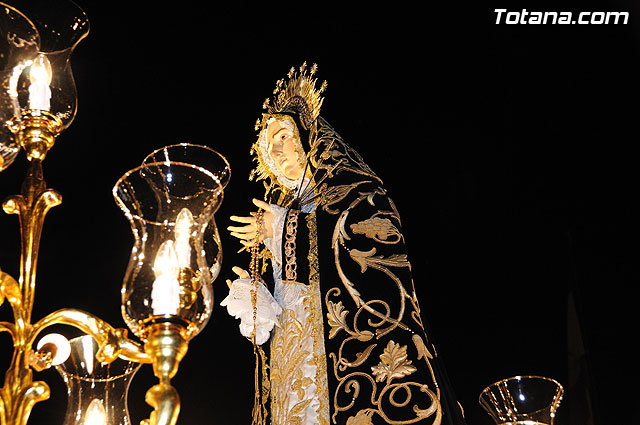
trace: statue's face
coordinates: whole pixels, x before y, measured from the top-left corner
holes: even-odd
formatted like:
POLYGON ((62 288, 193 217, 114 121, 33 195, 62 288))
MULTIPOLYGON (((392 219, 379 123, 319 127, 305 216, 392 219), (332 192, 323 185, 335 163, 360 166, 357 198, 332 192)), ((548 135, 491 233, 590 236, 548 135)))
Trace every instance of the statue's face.
POLYGON ((297 152, 295 148, 296 136, 292 130, 284 125, 281 121, 275 121, 269 125, 267 131, 268 153, 275 163, 278 170, 288 178, 292 180, 296 180, 301 176, 304 171, 300 164, 297 152))

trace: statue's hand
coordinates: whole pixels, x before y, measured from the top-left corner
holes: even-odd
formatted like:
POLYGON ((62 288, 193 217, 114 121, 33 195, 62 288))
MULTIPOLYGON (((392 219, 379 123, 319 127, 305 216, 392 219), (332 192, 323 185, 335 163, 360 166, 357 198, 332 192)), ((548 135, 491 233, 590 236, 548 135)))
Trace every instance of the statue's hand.
POLYGON ((267 341, 273 328, 278 322, 277 316, 281 314, 282 309, 262 281, 256 282, 252 281, 248 272, 238 267, 233 267, 233 271, 239 276, 234 281, 226 280, 229 287, 229 295, 219 304, 227 308, 228 314, 240 320, 239 327, 241 335, 251 339, 255 338, 256 345, 260 345, 267 341))
POLYGON ((230 226, 226 229, 229 230, 231 235, 239 239, 242 244, 246 247, 250 247, 254 245, 255 241, 261 242, 273 236, 273 230, 271 225, 273 218, 271 211, 270 205, 257 199, 253 199, 253 204, 264 211, 262 227, 258 230, 255 215, 252 215, 248 217, 238 216, 231 216, 230 219, 236 222, 245 224, 245 226, 230 226))
MULTIPOLYGON (((245 270, 237 266, 233 266, 235 267, 232 267, 232 271, 239 277, 237 278, 250 278, 250 274, 245 270)), ((232 282, 230 279, 227 279, 226 282, 229 288, 231 288, 232 282)))

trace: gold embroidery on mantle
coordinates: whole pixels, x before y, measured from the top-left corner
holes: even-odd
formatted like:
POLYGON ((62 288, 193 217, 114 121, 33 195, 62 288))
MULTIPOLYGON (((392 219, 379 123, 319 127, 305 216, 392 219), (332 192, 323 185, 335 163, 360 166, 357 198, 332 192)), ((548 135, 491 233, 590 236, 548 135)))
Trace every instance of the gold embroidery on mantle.
POLYGON ((381 218, 376 214, 368 219, 351 225, 350 228, 354 234, 363 234, 369 238, 373 239, 377 242, 388 244, 393 244, 399 242, 402 238, 402 234, 394 224, 387 218, 381 218))
POLYGON ((407 359, 407 346, 401 346, 390 340, 384 351, 380 356, 381 361, 378 365, 371 368, 377 382, 381 382, 386 380, 388 385, 394 378, 403 378, 403 377, 411 374, 417 370, 415 366, 411 365, 411 360, 407 359))
MULTIPOLYGON (((339 343, 337 351, 328 352, 337 384, 332 401, 333 405, 332 424, 339 424, 346 415, 346 425, 371 425, 377 415, 386 424, 412 424, 418 422, 433 425, 440 425, 442 420, 440 393, 431 363, 434 357, 419 334, 423 329, 417 298, 411 281, 403 283, 395 269, 411 269, 405 253, 378 255, 375 244, 393 245, 402 242, 402 235, 396 223, 400 222, 395 206, 391 205, 391 211, 376 210, 376 195, 386 195, 383 190, 359 193, 347 208, 340 212, 335 225, 332 240, 335 264, 342 286, 329 289, 324 298, 329 329, 329 339, 337 339, 339 343), (358 288, 368 285, 364 274, 373 270, 384 273, 390 286, 382 289, 387 295, 383 299, 364 299, 358 288), (369 217, 349 224, 351 210, 361 205, 367 205, 374 210, 369 217), (349 247, 353 235, 363 235, 373 243, 369 250, 360 250, 349 247), (414 348, 396 343, 392 338, 395 333, 410 331, 414 348), (416 376, 417 364, 420 360, 425 362, 430 375, 426 382, 422 382, 427 375, 416 376), (360 275, 349 271, 342 264, 350 260, 359 266, 360 275), (343 288, 354 302, 355 310, 345 305, 349 298, 341 297, 343 288), (389 302, 392 288, 396 290, 397 301, 393 310, 389 302), (414 330, 410 329, 409 318, 419 326, 414 330), (358 354, 346 357, 347 347, 358 354), (372 361, 377 354, 379 361, 372 361), (355 409, 357 399, 359 411, 355 409)), ((380 283, 382 278, 377 273, 376 278, 380 283)))

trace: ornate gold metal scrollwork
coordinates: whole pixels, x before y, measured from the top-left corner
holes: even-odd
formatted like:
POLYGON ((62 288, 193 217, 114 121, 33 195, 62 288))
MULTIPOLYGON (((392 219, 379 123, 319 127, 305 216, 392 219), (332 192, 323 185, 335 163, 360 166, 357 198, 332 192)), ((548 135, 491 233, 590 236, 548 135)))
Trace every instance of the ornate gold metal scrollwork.
POLYGON ((110 362, 120 355, 139 362, 150 362, 141 345, 127 339, 125 329, 116 329, 95 316, 75 309, 65 309, 52 313, 32 324, 32 313, 35 288, 38 253, 44 218, 48 211, 61 203, 61 196, 55 191, 47 188, 42 175, 41 159, 47 150, 38 149, 39 155, 31 157, 28 173, 23 184, 21 194, 7 198, 3 204, 5 213, 18 215, 20 220, 21 242, 20 277, 17 281, 8 274, 0 271, 0 301, 7 300, 12 308, 14 323, 0 322, 0 331, 8 332, 13 339, 14 351, 11 364, 5 376, 4 384, 0 391, 0 425, 23 425, 27 423, 31 410, 36 403, 45 400, 49 397, 49 388, 46 383, 32 380, 32 368, 38 371, 51 366, 51 354, 45 350, 38 352, 32 348, 37 337, 46 329, 53 325, 60 324, 70 325, 92 336, 100 345, 99 360, 103 362, 110 362))
POLYGON ((15 129, 16 136, 27 153, 29 168, 20 194, 9 197, 2 203, 5 213, 18 215, 20 223, 21 243, 20 276, 18 280, 0 270, 0 305, 6 299, 12 308, 14 323, 0 322, 0 332, 8 332, 13 339, 14 352, 10 366, 5 375, 4 385, 0 389, 0 425, 26 425, 34 405, 49 398, 50 393, 49 386, 43 381, 33 381, 33 370, 39 371, 51 366, 52 347, 34 350, 33 345, 40 334, 52 325, 70 325, 93 337, 99 345, 97 356, 98 361, 108 363, 120 356, 139 363, 152 363, 160 383, 149 390, 145 399, 154 409, 148 420, 142 421, 146 425, 175 425, 180 406, 178 394, 169 384, 169 380, 176 373, 179 362, 186 352, 187 340, 182 331, 171 326, 150 326, 147 342, 143 345, 128 338, 126 329, 117 329, 94 315, 75 309, 62 309, 48 315, 32 324, 32 316, 39 245, 45 216, 49 210, 61 203, 60 193, 47 187, 43 178, 42 161, 53 144, 59 130, 47 114, 28 115, 23 115, 21 125, 15 129))

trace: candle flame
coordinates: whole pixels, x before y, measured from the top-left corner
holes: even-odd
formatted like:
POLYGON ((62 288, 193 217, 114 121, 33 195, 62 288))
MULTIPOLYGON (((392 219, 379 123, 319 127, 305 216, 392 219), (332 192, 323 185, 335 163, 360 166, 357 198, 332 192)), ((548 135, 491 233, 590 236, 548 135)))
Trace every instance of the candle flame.
POLYGON ((33 62, 31 65, 29 77, 32 84, 43 84, 50 85, 52 80, 52 70, 50 62, 46 56, 41 53, 33 62))
POLYGON ((180 305, 179 298, 180 286, 178 278, 179 274, 179 265, 175 245, 173 240, 166 240, 161 245, 155 257, 153 268, 156 278, 153 284, 151 295, 153 315, 177 314, 180 305))
POLYGON ((30 109, 49 110, 50 108, 51 90, 49 86, 52 80, 52 72, 51 65, 48 59, 45 55, 41 54, 32 62, 29 73, 30 84, 29 89, 29 105, 30 109))
POLYGON ((153 269, 156 278, 153 284, 151 295, 151 304, 154 315, 177 314, 180 307, 180 270, 190 266, 191 256, 190 238, 194 220, 193 216, 189 209, 183 208, 175 219, 174 234, 175 241, 170 239, 166 240, 160 245, 154 260, 153 269))
POLYGON ((86 411, 83 425, 107 425, 106 418, 106 411, 101 400, 97 399, 93 399, 90 403, 86 411))
POLYGON ((190 210, 184 207, 177 216, 175 227, 175 232, 176 248, 179 266, 182 268, 186 268, 190 266, 191 257, 190 252, 191 250, 189 244, 191 233, 191 229, 194 222, 193 216, 190 210))

